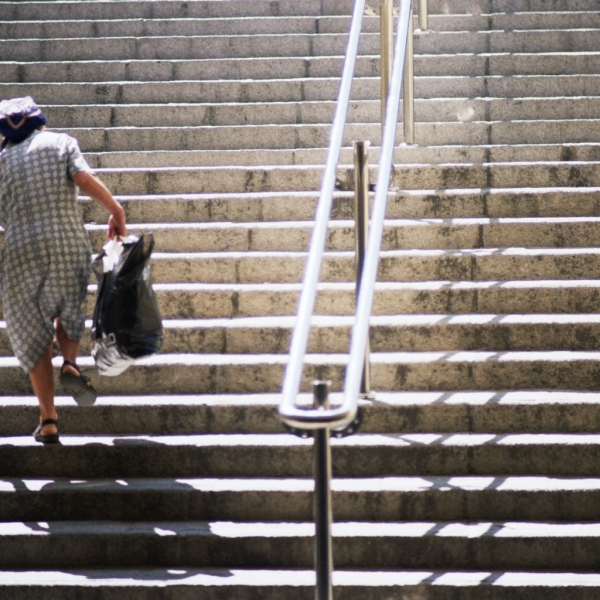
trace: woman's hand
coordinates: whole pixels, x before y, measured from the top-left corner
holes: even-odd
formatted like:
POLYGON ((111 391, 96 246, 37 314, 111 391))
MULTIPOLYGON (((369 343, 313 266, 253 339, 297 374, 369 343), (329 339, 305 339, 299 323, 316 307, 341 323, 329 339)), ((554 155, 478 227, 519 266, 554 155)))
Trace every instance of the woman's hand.
POLYGON ((112 239, 116 237, 123 237, 127 236, 127 230, 124 213, 122 207, 121 210, 114 213, 110 216, 108 223, 108 227, 107 238, 112 239))

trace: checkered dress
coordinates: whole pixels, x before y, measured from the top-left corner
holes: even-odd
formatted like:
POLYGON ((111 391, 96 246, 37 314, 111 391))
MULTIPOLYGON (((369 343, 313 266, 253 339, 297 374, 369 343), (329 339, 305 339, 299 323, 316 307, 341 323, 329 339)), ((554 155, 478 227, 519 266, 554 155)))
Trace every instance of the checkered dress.
POLYGON ((78 190, 71 178, 79 171, 93 172, 81 154, 77 141, 66 134, 37 131, 18 145, 9 144, 0 155, 0 223, 6 230, 0 274, 2 287, 1 296, 8 334, 15 354, 24 370, 28 372, 36 366, 44 355, 53 339, 55 318, 59 316, 69 338, 80 339, 84 331, 84 314, 82 308, 90 273, 91 248, 76 202, 78 190))

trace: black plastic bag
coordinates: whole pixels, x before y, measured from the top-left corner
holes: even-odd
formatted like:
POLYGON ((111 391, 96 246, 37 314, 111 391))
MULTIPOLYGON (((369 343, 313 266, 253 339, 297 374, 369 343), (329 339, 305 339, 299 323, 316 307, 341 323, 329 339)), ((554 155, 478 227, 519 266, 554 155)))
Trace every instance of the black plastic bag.
POLYGON ((149 262, 154 244, 152 233, 141 236, 137 241, 123 244, 123 251, 111 270, 105 273, 103 269, 103 259, 106 255, 103 249, 92 265, 99 282, 97 297, 92 326, 92 356, 101 375, 114 376, 121 373, 137 359, 159 352, 163 339, 162 322, 157 300, 153 290, 149 262))

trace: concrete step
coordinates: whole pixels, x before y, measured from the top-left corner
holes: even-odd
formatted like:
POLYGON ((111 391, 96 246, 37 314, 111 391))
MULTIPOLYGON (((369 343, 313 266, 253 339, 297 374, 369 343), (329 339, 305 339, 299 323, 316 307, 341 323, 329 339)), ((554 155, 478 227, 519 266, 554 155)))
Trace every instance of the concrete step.
MULTIPOLYGON (((600 212, 600 187, 579 188, 557 187, 553 188, 505 188, 489 189, 407 190, 390 192, 387 207, 387 219, 522 218, 595 218, 600 212)), ((315 211, 318 191, 302 192, 271 192, 184 194, 163 194, 116 196, 124 206, 128 222, 141 223, 170 222, 174 223, 229 222, 237 223, 311 220, 315 211)), ((335 192, 331 220, 353 220, 353 192, 335 192)), ((80 206, 85 222, 106 223, 106 212, 95 203, 81 197, 80 206)))
MULTIPOLYGON (((597 311, 599 285, 595 280, 509 281, 453 282, 447 281, 407 283, 377 283, 373 311, 374 315, 407 314, 460 314, 465 313, 486 314, 499 309, 505 314, 565 314, 574 313, 589 314, 597 311)), ((287 316, 295 314, 301 284, 198 284, 158 284, 154 285, 163 319, 201 319, 253 317, 258 315, 271 316, 287 316)), ((316 308, 316 315, 349 315, 354 313, 354 283, 324 283, 319 286, 316 308)), ((90 319, 93 314, 96 286, 91 284, 85 306, 86 314, 90 319)))
MULTIPOLYGON (((588 314, 597 312, 600 285, 595 280, 517 281, 506 280, 471 282, 434 281, 395 283, 377 283, 374 302, 373 315, 404 314, 486 314, 499 309, 505 314, 588 314)), ((301 284, 198 284, 159 284, 154 284, 163 319, 206 319, 254 317, 258 315, 271 316, 289 316, 295 314, 301 284)), ((319 287, 315 314, 347 316, 354 313, 354 283, 323 283, 319 287)), ((92 318, 95 301, 96 285, 90 285, 85 307, 87 318, 92 318)))
MULTIPOLYGON (((385 221, 381 249, 388 251, 400 249, 451 249, 524 247, 529 248, 581 248, 594 245, 600 231, 600 217, 573 217, 569 218, 430 219, 422 220, 409 219, 385 221)), ((149 223, 128 225, 129 231, 138 235, 149 231, 153 231, 157 250, 163 252, 245 252, 284 251, 307 252, 314 223, 308 222, 217 223, 149 223)), ((330 223, 326 245, 328 251, 352 251, 355 245, 354 220, 335 220, 330 223)), ((106 240, 106 225, 92 225, 87 227, 93 248, 100 248, 106 240)), ((3 235, 0 233, 0 246, 3 246, 3 235)))
MULTIPOLYGON (((180 194, 219 193, 317 191, 320 187, 322 166, 265 166, 261 167, 214 167, 135 169, 99 169, 98 173, 113 192, 119 195, 171 194, 175 191, 180 194)), ((600 162, 576 162, 548 163, 504 163, 477 165, 395 165, 390 185, 403 190, 440 190, 474 188, 484 189, 495 188, 509 188, 594 187, 599 178, 600 162)), ((345 191, 353 190, 353 169, 343 165, 338 168, 337 190, 345 191)), ((376 181, 374 166, 370 172, 371 181, 376 181)))
MULTIPOLYGON (((540 52, 544 53, 551 52, 596 51, 600 49, 597 32, 594 28, 586 29, 584 18, 579 27, 570 29, 550 29, 546 30, 537 28, 509 31, 495 30, 468 32, 431 32, 417 33, 415 41, 415 52, 419 54, 442 54, 468 52, 498 53, 503 52, 528 53, 540 52)), ((364 48, 368 47, 366 42, 364 48)))
MULTIPOLYGON (((27 569, 86 568, 101 564, 106 567, 138 567, 295 568, 310 569, 313 561, 314 525, 307 523, 235 523, 220 521, 205 521, 138 523, 116 522, 112 523, 51 521, 41 525, 18 522, 0 523, 3 545, 0 551, 5 568, 27 569), (57 545, 64 549, 59 554, 50 550, 57 545)), ((392 569, 536 569, 571 569, 584 571, 596 569, 599 523, 468 522, 366 523, 353 522, 335 522, 332 527, 334 555, 339 568, 392 569)))
MULTIPOLYGON (((377 390, 374 399, 361 401, 362 419, 359 432, 366 434, 458 433, 462 432, 507 434, 526 433, 595 434, 600 420, 600 393, 591 391, 565 391, 559 390, 517 391, 389 392, 377 390)), ((240 434, 284 434, 283 426, 278 416, 279 394, 215 394, 101 396, 94 407, 84 408, 77 406, 71 397, 62 396, 60 391, 56 401, 60 417, 61 431, 67 435, 161 435, 240 434)), ((0 424, 0 436, 30 436, 39 415, 37 399, 30 395, 17 396, 3 396, 1 402, 3 418, 0 424)), ((311 406, 313 399, 309 393, 298 395, 297 402, 302 406, 311 406)), ((340 401, 340 393, 331 393, 333 403, 340 401)))
MULTIPOLYGON (((294 79, 236 80, 224 80, 145 82, 124 81, 96 83, 0 83, 0 91, 4 97, 31 95, 42 105, 87 105, 191 103, 201 104, 222 103, 238 103, 328 101, 336 100, 339 78, 311 78, 294 79)), ((417 98, 430 99, 440 98, 447 99, 487 97, 498 99, 519 99, 525 97, 547 97, 560 99, 565 97, 600 96, 600 75, 558 75, 551 78, 545 75, 466 77, 422 77, 415 80, 415 94, 417 98)), ((354 101, 379 99, 379 77, 366 77, 357 79, 353 88, 352 97, 354 101)), ((470 102, 466 100, 464 121, 476 116, 469 111, 470 102)))
MULTIPOLYGON (((303 124, 245 125, 224 126, 156 127, 134 128, 130 127, 59 129, 55 131, 68 133, 78 139, 83 152, 171 151, 188 151, 196 149, 235 150, 316 148, 327 149, 331 125, 303 124)), ((545 143, 560 143, 561 138, 567 143, 600 143, 600 136, 597 132, 598 119, 590 120, 532 121, 454 123, 426 123, 416 124, 415 135, 424 145, 467 145, 471 139, 475 144, 491 144, 508 145, 540 142, 545 143)), ((375 123, 371 124, 353 123, 346 126, 343 143, 351 147, 354 139, 370 140, 379 146, 381 126, 375 123)), ((397 126, 397 139, 402 140, 402 124, 397 126)))
MULTIPOLYGON (((310 57, 277 57, 245 59, 241 58, 198 60, 126 60, 58 62, 4 62, 0 80, 4 83, 74 82, 157 81, 235 79, 255 79, 259 80, 289 78, 294 79, 312 77, 325 78, 338 77, 342 70, 343 56, 310 57)), ((447 76, 464 76, 559 75, 596 74, 599 68, 600 52, 573 52, 565 62, 563 53, 507 53, 428 55, 416 55, 414 68, 416 77, 447 76)), ((358 56, 355 74, 359 77, 379 76, 379 56, 358 56)))
MULTIPOLYGON (((372 376, 376 389, 384 391, 437 391, 507 389, 516 390, 564 389, 598 391, 600 372, 600 353, 593 351, 441 351, 430 352, 392 352, 371 354, 372 376)), ((160 354, 139 361, 118 378, 102 377, 92 371, 88 374, 101 395, 127 395, 151 392, 158 394, 259 393, 274 393, 280 390, 287 355, 278 354, 160 354)), ((310 391, 314 379, 330 379, 334 390, 340 389, 348 354, 307 354, 301 390, 310 391)), ((14 357, 0 357, 0 392, 4 395, 31 394, 30 384, 14 357)), ((84 357, 81 362, 84 367, 92 366, 93 360, 84 357)))
MULTIPOLYGON (((485 314, 500 309, 503 314, 587 314, 597 312, 600 285, 596 280, 518 281, 453 282, 447 281, 407 283, 377 283, 373 311, 374 315, 405 314, 485 314)), ((301 284, 259 284, 154 284, 164 318, 234 318, 260 315, 287 316, 295 314, 301 284)), ((354 283, 329 283, 320 285, 316 306, 316 315, 349 315, 354 313, 354 283)), ((88 317, 92 315, 95 298, 91 290, 86 304, 88 317)))
MULTIPOLYGON (((82 1, 65 4, 45 1, 30 1, 26 6, 20 1, 1 1, 0 7, 9 20, 66 19, 112 19, 135 18, 153 19, 186 18, 225 18, 254 16, 319 15, 348 15, 352 12, 353 0, 299 0, 293 3, 286 0, 238 0, 231 2, 197 1, 192 4, 182 1, 121 1, 117 7, 109 1, 82 1)), ((593 11, 597 6, 595 0, 456 0, 450 4, 447 0, 430 0, 427 5, 431 15, 465 14, 476 15, 495 13, 534 11, 593 11)), ((368 4, 377 12, 379 2, 374 0, 368 4)))
POLYGON ((575 0, 572 2, 568 0, 491 0, 486 4, 489 8, 489 12, 501 12, 526 11, 530 10, 537 11, 570 11, 593 10, 594 0, 575 0))
MULTIPOLYGON (((378 279, 385 282, 410 281, 505 281, 509 280, 534 281, 553 279, 561 280, 598 278, 599 268, 596 264, 599 251, 595 249, 556 249, 491 248, 470 250, 407 250, 381 251, 378 279)), ((153 256, 153 277, 156 283, 300 283, 307 254, 302 252, 249 252, 181 253, 173 254, 156 252, 153 256)), ((354 281, 354 252, 339 252, 325 253, 321 280, 325 282, 345 282, 354 281)))
MULTIPOLYGON (((294 148, 292 149, 155 151, 135 152, 86 152, 86 159, 93 168, 107 168, 206 167, 280 165, 316 165, 325 164, 327 152, 325 148, 294 148)), ((597 162, 600 158, 600 143, 531 144, 466 146, 456 145, 433 146, 429 147, 400 145, 395 149, 394 164, 416 164, 526 162, 597 162)), ((343 147, 340 158, 340 164, 353 164, 354 157, 352 147, 343 147)), ((373 164, 378 161, 379 148, 375 146, 369 150, 369 162, 373 164)))
MULTIPOLYGON (((2 2, 1 7, 7 17, 14 20, 51 19, 63 20, 68 19, 122 19, 127 18, 160 19, 180 17, 199 18, 225 18, 251 16, 259 17, 294 15, 322 15, 323 3, 317 0, 299 0, 293 3, 286 0, 273 2, 265 0, 245 0, 233 2, 195 2, 191 5, 182 1, 143 2, 130 0, 121 2, 117 6, 108 1, 78 2, 68 2, 57 5, 52 2, 2 2)), ((331 0, 326 0, 325 5, 331 4, 331 0)))
MULTIPOLYGON (((284 18, 277 16, 251 18, 245 17, 236 18, 181 18, 159 19, 89 19, 67 20, 5 21, 0 25, 0 37, 5 40, 93 38, 156 37, 257 35, 302 34, 316 34, 323 33, 348 34, 350 22, 349 18, 337 16, 321 17, 299 16, 291 16, 284 18)), ((379 18, 372 16, 365 16, 363 20, 363 32, 379 32, 379 18)), ((458 17, 465 25, 467 21, 465 17, 458 17)), ((594 22, 594 14, 590 13, 588 18, 594 22)))
MULTIPOLYGON (((100 19, 4 21, 0 26, 0 37, 5 40, 90 38, 192 36, 279 34, 346 34, 350 27, 350 17, 334 16, 266 16, 250 19, 246 16, 225 18, 115 19, 100 19)), ((512 31, 519 30, 553 30, 584 29, 600 28, 600 17, 596 11, 572 11, 564 13, 550 12, 523 12, 482 15, 431 15, 429 25, 431 32, 476 32, 492 30, 512 31)), ((379 17, 366 15, 363 19, 362 32, 378 33, 380 29, 379 17)))
MULTIPOLYGON (((44 111, 50 127, 59 129, 78 128, 161 127, 182 127, 252 125, 330 125, 334 118, 335 101, 306 101, 302 102, 235 103, 168 104, 60 105, 45 106, 44 111)), ((418 99, 415 104, 415 116, 418 127, 424 123, 460 122, 489 122, 493 128, 498 126, 498 121, 510 121, 516 127, 523 121, 541 120, 548 127, 550 121, 596 119, 600 97, 588 97, 575 100, 566 98, 532 98, 510 99, 486 98, 466 99, 418 99)), ((380 123, 380 100, 363 100, 350 103, 348 114, 348 123, 380 123)), ((576 124, 570 123, 571 129, 576 124)))
MULTIPOLYGON (((57 478, 48 479, 27 479, 1 478, 0 483, 0 516, 3 522, 100 521, 211 521, 307 522, 312 520, 312 499, 314 484, 313 479, 216 479, 212 478, 97 480, 81 481, 57 478)), ((437 519, 441 521, 595 521, 600 519, 598 504, 600 493, 600 480, 588 478, 507 477, 403 477, 336 479, 332 482, 332 501, 335 508, 335 521, 412 521, 437 519)))
MULTIPOLYGON (((600 332, 600 319, 592 315, 479 315, 397 315, 375 316, 371 318, 371 349, 375 352, 498 351, 522 351, 595 350, 600 332)), ((195 320, 187 319, 163 320, 164 340, 161 351, 167 354, 187 353, 198 354, 288 354, 295 318, 272 316, 229 319, 213 319, 195 320)), ((313 353, 347 353, 350 346, 350 332, 355 318, 348 316, 329 316, 314 317, 307 351, 313 353)), ((7 336, 4 322, 0 322, 0 356, 13 356, 13 351, 7 336)), ((82 354, 90 354, 90 332, 84 336, 81 346, 82 354)))
MULTIPOLYGON (((343 56, 346 43, 347 33, 341 34, 303 34, 208 36, 125 37, 109 38, 79 38, 63 39, 59 45, 49 39, 27 40, 0 40, 0 50, 4 60, 40 62, 51 61, 111 60, 142 59, 205 59, 273 57, 343 56)), ((379 34, 366 33, 361 42, 361 53, 373 55, 379 52, 379 34)))
MULTIPOLYGON (((180 436, 126 435, 61 435, 61 443, 51 447, 38 444, 30 435, 0 438, 0 477, 49 479, 64 478, 80 480, 147 478, 310 478, 312 474, 312 442, 284 434, 213 434, 180 436)), ((457 477, 482 475, 500 478, 522 476, 572 478, 599 478, 600 435, 596 434, 505 434, 483 433, 369 434, 365 433, 341 440, 332 440, 333 478, 382 478, 402 476, 428 477, 433 476, 457 477)))
MULTIPOLYGON (((94 600, 118 600, 125 594, 132 600, 192 600, 200 595, 208 600, 222 600, 234 594, 236 598, 259 597, 264 600, 309 600, 314 597, 314 570, 195 569, 191 568, 170 570, 145 568, 132 570, 122 569, 71 569, 67 572, 46 570, 0 572, 0 586, 5 600, 20 600, 25 589, 29 600, 77 600, 83 594, 94 600)), ((424 571, 333 571, 333 582, 336 596, 345 600, 359 600, 367 597, 373 600, 387 600, 397 594, 426 595, 429 600, 480 600, 482 592, 490 600, 512 600, 523 598, 538 600, 597 600, 599 577, 596 573, 471 571, 466 572, 430 570, 424 571)))
MULTIPOLYGON (((336 98, 339 85, 339 78, 326 78, 320 79, 312 77, 295 79, 236 80, 204 80, 153 82, 141 82, 63 83, 59 85, 52 83, 0 83, 0 91, 4 97, 31 95, 42 105, 63 104, 128 104, 235 103, 332 101, 336 98)), ((476 78, 462 77, 417 78, 415 85, 415 94, 419 97, 463 98, 494 94, 493 90, 485 92, 495 84, 493 79, 476 78)), ((364 77, 356 80, 352 93, 354 100, 379 100, 379 77, 364 77)), ((536 95, 531 79, 521 78, 520 85, 515 86, 510 96, 536 95)), ((565 88, 565 95, 578 95, 585 76, 562 76, 571 78, 566 82, 571 85, 572 93, 565 88)), ((588 83, 591 93, 593 93, 593 79, 588 83)), ((542 85, 546 80, 532 82, 542 85)), ((555 87, 551 95, 556 95, 555 87)))
MULTIPOLYGON (((137 0, 121 1, 117 6, 110 1, 93 0, 89 1, 72 2, 67 4, 37 1, 28 3, 26 9, 21 2, 2 1, 0 7, 11 20, 53 19, 112 19, 135 18, 153 19, 188 18, 224 18, 253 16, 322 15, 325 8, 329 14, 335 3, 331 0, 299 0, 293 3, 286 0, 239 0, 232 2, 199 1, 192 3, 176 0, 144 2, 137 0)), ((344 2, 345 6, 337 6, 338 10, 348 11, 349 2, 344 2)))
MULTIPOLYGON (((103 38, 99 37, 81 37, 62 40, 60 46, 49 39, 35 39, 1 40, 0 45, 1 54, 7 61, 64 61, 99 60, 154 59, 165 60, 174 59, 243 58, 277 56, 297 57, 343 55, 347 37, 345 33, 232 35, 228 36, 152 36, 103 38)), ((530 29, 515 31, 488 30, 468 32, 462 31, 416 33, 415 50, 416 54, 496 53, 505 52, 526 53, 571 52, 575 51, 592 52, 600 50, 597 30, 593 28, 568 29, 560 30, 530 29)), ((361 37, 360 54, 375 55, 379 52, 379 33, 366 33, 361 37)))

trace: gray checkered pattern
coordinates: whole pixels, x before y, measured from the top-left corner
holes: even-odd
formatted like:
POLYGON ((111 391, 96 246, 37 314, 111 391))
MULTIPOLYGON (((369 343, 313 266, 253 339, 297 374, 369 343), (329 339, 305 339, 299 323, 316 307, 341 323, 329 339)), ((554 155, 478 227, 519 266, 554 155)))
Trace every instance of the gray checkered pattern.
POLYGON ((5 229, 5 240, 2 265, 2 299, 8 334, 15 354, 24 370, 28 372, 41 360, 54 336, 54 319, 59 315, 69 338, 80 339, 84 331, 84 316, 82 308, 90 273, 90 244, 76 203, 78 190, 72 180, 74 174, 82 170, 92 172, 80 151, 76 140, 67 135, 44 131, 35 133, 21 144, 9 145, 0 155, 0 223, 5 229))

